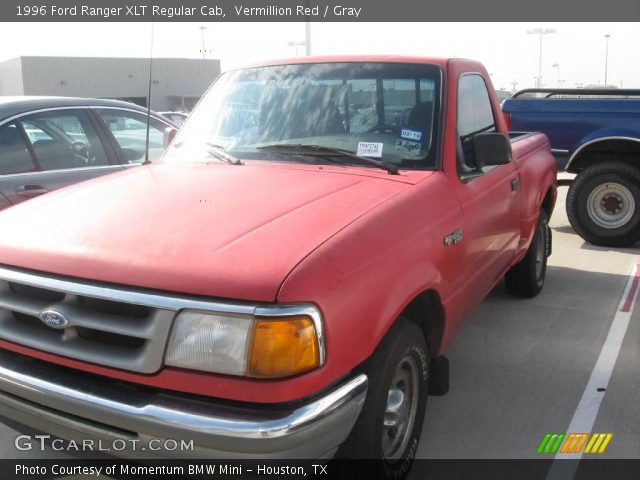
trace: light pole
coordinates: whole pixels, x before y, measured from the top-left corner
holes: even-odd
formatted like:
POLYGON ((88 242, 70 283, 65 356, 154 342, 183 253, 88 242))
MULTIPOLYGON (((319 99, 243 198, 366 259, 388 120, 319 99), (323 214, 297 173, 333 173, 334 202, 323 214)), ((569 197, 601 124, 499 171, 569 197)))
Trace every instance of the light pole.
MULTIPOLYGON (((307 17, 307 21, 305 23, 305 52, 306 56, 310 56, 311 54, 311 23, 307 17)), ((305 8, 309 8, 310 4, 310 0, 305 0, 305 8)))
POLYGON ((606 34, 605 37, 606 41, 605 60, 604 82, 605 87, 607 86, 608 70, 608 61, 609 41, 612 35, 606 34))
POLYGON ((304 41, 291 41, 293 40, 287 42, 288 47, 289 46, 294 46, 295 48, 295 52, 296 58, 298 55, 298 47, 301 46, 306 46, 306 42, 304 41))
POLYGON ((556 33, 556 30, 551 28, 535 28, 533 29, 529 29, 525 32, 528 34, 535 34, 539 35, 539 60, 537 82, 537 88, 541 88, 542 84, 542 36, 546 34, 556 33))
POLYGON ((557 86, 559 89, 560 85, 560 64, 558 63, 554 63, 552 66, 552 67, 557 69, 557 86))
POLYGON ((198 27, 201 31, 202 49, 202 58, 204 59, 206 58, 205 51, 206 53, 205 46, 205 32, 207 29, 207 27, 203 25, 202 25, 198 27))

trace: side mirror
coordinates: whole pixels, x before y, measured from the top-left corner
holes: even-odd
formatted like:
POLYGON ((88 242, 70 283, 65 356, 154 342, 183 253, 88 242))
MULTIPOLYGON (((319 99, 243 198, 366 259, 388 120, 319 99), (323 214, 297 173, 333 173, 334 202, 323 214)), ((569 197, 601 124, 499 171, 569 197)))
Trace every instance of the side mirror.
POLYGON ((505 164, 511 162, 511 152, 510 141, 505 135, 498 133, 481 133, 473 136, 473 147, 474 163, 479 171, 485 166, 493 166, 505 164))
POLYGON ((171 143, 175 137, 178 132, 179 131, 171 127, 166 127, 164 131, 163 142, 163 148, 166 149, 171 143))

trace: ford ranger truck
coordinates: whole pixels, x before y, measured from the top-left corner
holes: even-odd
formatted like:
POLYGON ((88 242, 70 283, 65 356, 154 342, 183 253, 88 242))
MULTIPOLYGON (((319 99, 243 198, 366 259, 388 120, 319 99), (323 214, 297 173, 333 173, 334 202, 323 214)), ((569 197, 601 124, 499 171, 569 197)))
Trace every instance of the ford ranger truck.
POLYGON ((502 108, 507 121, 514 130, 538 131, 546 134, 560 169, 576 175, 567 193, 566 206, 567 215, 573 229, 584 239, 596 245, 615 247, 628 247, 640 240, 640 89, 526 89, 516 93, 513 98, 505 100, 502 108))
POLYGON ((509 292, 529 298, 543 288, 551 240, 548 224, 556 198, 556 166, 543 134, 509 135, 485 67, 473 60, 406 57, 355 56, 308 58, 273 62, 227 72, 218 78, 181 129, 161 161, 54 192, 0 213, 0 415, 17 428, 31 427, 65 439, 137 439, 142 446, 154 439, 192 439, 195 448, 180 455, 230 459, 304 459, 337 457, 378 459, 381 478, 405 476, 417 451, 429 391, 443 394, 441 359, 464 319, 504 277, 509 292))

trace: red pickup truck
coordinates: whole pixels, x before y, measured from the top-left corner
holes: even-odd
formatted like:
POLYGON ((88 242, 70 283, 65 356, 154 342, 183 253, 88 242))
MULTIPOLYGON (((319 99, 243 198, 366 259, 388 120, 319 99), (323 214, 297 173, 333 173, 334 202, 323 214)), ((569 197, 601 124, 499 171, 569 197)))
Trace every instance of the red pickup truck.
POLYGON ((535 296, 543 286, 551 241, 548 223, 556 198, 556 166, 544 134, 508 134, 486 70, 477 62, 459 59, 361 56, 294 59, 230 71, 219 77, 185 124, 160 162, 66 188, 0 213, 0 413, 11 424, 36 428, 62 438, 137 439, 144 445, 154 439, 192 439, 196 451, 183 453, 218 458, 274 458, 367 457, 381 460, 380 476, 399 477, 407 472, 418 446, 428 393, 443 393, 447 387, 444 353, 463 320, 504 276, 509 291, 520 296, 535 296))

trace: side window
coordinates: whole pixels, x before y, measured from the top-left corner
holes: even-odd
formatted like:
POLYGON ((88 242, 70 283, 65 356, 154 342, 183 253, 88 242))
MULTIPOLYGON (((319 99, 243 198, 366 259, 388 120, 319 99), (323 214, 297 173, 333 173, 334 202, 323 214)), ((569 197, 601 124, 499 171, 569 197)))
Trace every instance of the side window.
POLYGON ((495 120, 487 87, 482 76, 475 74, 471 75, 464 75, 459 78, 458 85, 457 132, 459 137, 458 150, 458 161, 459 167, 462 172, 476 169, 473 157, 473 136, 479 133, 496 132, 495 120))
POLYGON ((164 116, 166 116, 178 126, 180 126, 185 122, 186 118, 185 116, 175 113, 177 114, 169 114, 164 116))
POLYGON ((53 137, 52 137, 40 128, 35 124, 31 122, 22 122, 23 126, 28 137, 31 143, 32 143, 38 140, 53 140, 53 137))
MULTIPOLYGON (((112 109, 99 109, 98 112, 110 130, 121 149, 125 159, 130 163, 140 163, 144 160, 146 145, 147 121, 146 115, 141 114, 134 112, 112 109)), ((149 160, 154 161, 161 157, 164 151, 163 144, 163 140, 165 124, 151 117, 149 133, 149 160)))
POLYGON ((24 117, 19 120, 27 135, 32 146, 36 159, 42 170, 53 170, 108 165, 109 161, 98 136, 85 111, 81 110, 65 110, 43 112, 24 117))
POLYGON ((0 127, 0 175, 22 173, 36 170, 36 167, 28 150, 27 145, 21 133, 15 124, 11 124, 0 127))

